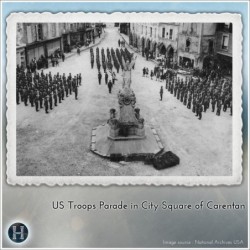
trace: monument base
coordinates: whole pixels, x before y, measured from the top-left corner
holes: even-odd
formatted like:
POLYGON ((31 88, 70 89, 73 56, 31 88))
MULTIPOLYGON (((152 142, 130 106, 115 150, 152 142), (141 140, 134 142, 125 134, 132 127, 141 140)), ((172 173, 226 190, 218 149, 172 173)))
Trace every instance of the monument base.
POLYGON ((151 157, 156 154, 157 154, 163 150, 163 146, 159 137, 155 129, 149 126, 145 126, 145 137, 143 138, 137 136, 137 139, 128 137, 122 137, 117 140, 112 138, 108 138, 109 136, 109 132, 110 128, 108 124, 104 124, 99 126, 92 129, 91 151, 101 156, 109 159, 115 161, 120 161, 124 160, 129 161, 142 161, 147 159, 147 157, 151 157))
POLYGON ((108 138, 112 140, 118 140, 116 141, 121 140, 138 140, 145 139, 146 137, 146 135, 142 136, 133 135, 129 136, 117 136, 113 137, 109 135, 108 138))

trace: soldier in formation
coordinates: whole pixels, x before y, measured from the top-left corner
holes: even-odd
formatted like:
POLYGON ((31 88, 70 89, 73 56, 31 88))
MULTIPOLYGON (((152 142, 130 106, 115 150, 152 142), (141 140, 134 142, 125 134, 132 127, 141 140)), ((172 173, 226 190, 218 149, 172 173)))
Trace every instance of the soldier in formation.
POLYGON ((16 77, 16 101, 18 105, 22 101, 27 107, 31 103, 31 107, 35 107, 36 112, 37 112, 44 107, 46 113, 49 113, 49 109, 52 110, 53 106, 56 107, 59 100, 60 104, 66 95, 67 98, 70 90, 70 94, 75 91, 75 97, 77 100, 78 92, 77 86, 81 85, 81 74, 72 78, 71 73, 66 78, 65 74, 61 75, 58 73, 55 75, 53 77, 50 71, 49 74, 44 74, 44 72, 38 73, 39 72, 32 73, 25 70, 24 68, 18 67, 16 77), (54 98, 54 103, 52 102, 54 98))
POLYGON ((161 86, 160 91, 160 99, 162 102, 163 94, 163 86, 161 86))
POLYGON ((166 89, 185 105, 189 110, 190 108, 201 121, 202 117, 202 113, 207 111, 211 106, 211 111, 214 112, 216 111, 216 115, 220 116, 222 107, 224 112, 227 112, 227 109, 230 109, 230 116, 232 113, 232 84, 231 80, 221 76, 212 73, 206 77, 192 78, 194 77, 187 78, 187 76, 185 80, 181 79, 175 75, 167 74, 166 79, 166 89))

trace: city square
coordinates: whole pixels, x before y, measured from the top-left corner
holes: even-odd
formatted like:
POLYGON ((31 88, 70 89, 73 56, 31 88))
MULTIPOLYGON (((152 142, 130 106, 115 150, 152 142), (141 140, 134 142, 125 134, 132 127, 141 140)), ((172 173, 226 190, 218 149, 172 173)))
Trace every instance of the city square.
MULTIPOLYGON (((158 45, 152 41, 148 43, 146 38, 143 46, 149 50, 139 48, 136 36, 136 26, 132 25, 107 23, 101 28, 101 32, 86 38, 87 44, 77 45, 70 52, 66 52, 66 46, 60 46, 60 50, 64 50, 65 60, 59 57, 57 65, 49 64, 36 70, 40 75, 42 71, 44 75, 51 73, 52 77, 58 74, 75 76, 81 74, 81 82, 77 89, 77 97, 74 92, 63 99, 56 107, 53 100, 52 108, 39 107, 38 111, 28 101, 26 107, 23 101, 16 108, 17 112, 16 123, 17 138, 16 153, 16 168, 18 176, 228 176, 232 175, 232 117, 229 106, 226 111, 221 110, 220 115, 216 115, 217 109, 213 112, 211 106, 203 113, 201 119, 171 92, 166 79, 162 79, 156 75, 144 74, 145 67, 151 72, 157 67, 161 67, 170 72, 175 72, 176 76, 184 82, 191 77, 195 67, 203 69, 200 60, 191 59, 185 59, 191 45, 186 41, 186 50, 182 52, 178 51, 173 42, 171 48, 164 45, 164 37, 159 38, 158 45), (115 76, 111 91, 105 81, 105 74, 102 64, 100 70, 102 77, 99 83, 96 59, 96 48, 104 49, 106 55, 107 49, 126 49, 136 57, 134 68, 131 75, 132 79, 131 87, 136 95, 136 103, 147 125, 153 126, 159 136, 165 151, 173 151, 180 159, 180 163, 173 167, 157 171, 152 165, 138 161, 130 162, 125 161, 113 162, 108 159, 98 156, 91 151, 91 137, 92 129, 101 124, 107 124, 111 108, 119 109, 117 94, 122 87, 123 77, 121 68, 118 73, 113 67, 112 71, 106 70, 109 81, 112 77, 111 72, 115 72, 115 76), (92 69, 91 62, 91 48, 94 54, 94 64, 92 69), (157 57, 162 52, 165 56, 157 57), (165 66, 158 66, 164 62, 165 66)), ((153 28, 146 24, 147 36, 161 37, 160 31, 153 34, 153 28)), ((172 31, 178 40, 177 33, 172 31)), ((30 63, 32 58, 28 57, 30 63)), ((157 28, 162 31, 162 27, 157 28)), ((211 41, 209 46, 211 50, 211 41)), ((166 31, 164 27, 164 35, 166 31)))

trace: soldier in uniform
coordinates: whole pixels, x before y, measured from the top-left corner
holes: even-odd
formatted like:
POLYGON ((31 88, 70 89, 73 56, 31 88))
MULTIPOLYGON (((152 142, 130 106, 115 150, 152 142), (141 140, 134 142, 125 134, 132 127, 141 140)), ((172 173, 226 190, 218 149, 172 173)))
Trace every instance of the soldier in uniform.
POLYGON ((77 101, 78 97, 78 86, 76 84, 74 90, 75 94, 75 98, 77 101))
POLYGON ((52 95, 50 92, 49 97, 50 110, 54 109, 52 107, 53 102, 52 95))
POLYGON ((162 102, 163 94, 163 86, 161 86, 160 91, 160 99, 162 102))
POLYGON ((54 106, 57 106, 57 94, 55 89, 53 93, 54 102, 54 106))
POLYGON ((108 81, 108 74, 109 73, 105 72, 105 82, 107 85, 108 81))
POLYGON ((39 93, 40 109, 44 108, 43 107, 43 99, 42 92, 39 93))
POLYGON ((186 107, 187 103, 187 98, 188 94, 186 90, 184 94, 184 99, 183 103, 186 107))
POLYGON ((220 116, 221 108, 221 102, 219 99, 217 105, 217 110, 216 115, 219 116, 220 116))
POLYGON ((38 95, 36 95, 34 100, 35 104, 36 112, 40 111, 38 109, 39 103, 39 99, 38 95))
POLYGON ((61 89, 61 100, 64 100, 64 88, 62 84, 61 89))
POLYGON ((212 112, 216 111, 215 110, 216 102, 215 96, 212 100, 211 104, 212 106, 212 112))
POLYGON ((112 89, 112 85, 113 85, 111 80, 109 80, 108 85, 109 93, 111 94, 112 89))
POLYGON ((192 111, 194 113, 196 113, 196 100, 194 99, 196 99, 193 95, 193 104, 192 102, 193 106, 192 111))
POLYGON ((32 89, 29 96, 30 104, 31 102, 31 107, 34 107, 34 94, 32 89))
POLYGON ((23 93, 25 106, 28 106, 27 101, 28 103, 28 97, 27 88, 26 90, 25 88, 23 93))
POLYGON ((99 84, 100 86, 101 82, 102 75, 100 71, 98 73, 98 77, 99 84))
POLYGON ((114 85, 115 84, 116 76, 115 72, 113 72, 112 75, 112 84, 114 85))
POLYGON ((61 88, 59 86, 58 91, 58 95, 59 103, 61 103, 61 88))
POLYGON ((81 78, 81 74, 80 72, 78 76, 79 82, 80 87, 81 86, 82 76, 81 78))
POLYGON ((91 55, 91 68, 93 68, 94 64, 94 55, 91 55))
POLYGON ((45 112, 47 115, 48 111, 48 100, 46 96, 45 96, 44 100, 45 112))
POLYGON ((16 92, 16 102, 18 106, 20 104, 19 93, 19 89, 17 87, 16 92))
MULTIPOLYGON (((152 81, 154 75, 153 70, 151 70, 150 75, 152 81)), ((167 89, 167 84, 168 82, 166 80, 166 87, 167 89)), ((168 78, 167 77, 167 79, 168 79, 168 78)))
POLYGON ((190 109, 191 109, 191 106, 192 98, 191 94, 189 94, 187 108, 190 109))
POLYGON ((198 119, 201 120, 202 116, 202 105, 203 104, 199 103, 197 105, 197 111, 198 119))
POLYGON ((71 81, 68 77, 67 81, 68 83, 68 89, 71 96, 72 93, 72 86, 71 81))

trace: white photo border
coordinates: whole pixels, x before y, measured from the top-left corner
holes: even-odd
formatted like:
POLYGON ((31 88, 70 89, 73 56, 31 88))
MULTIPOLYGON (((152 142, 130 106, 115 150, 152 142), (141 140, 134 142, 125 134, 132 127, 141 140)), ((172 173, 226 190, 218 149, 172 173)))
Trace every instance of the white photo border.
POLYGON ((194 186, 239 185, 242 181, 242 80, 242 44, 243 40, 242 31, 243 26, 240 14, 222 13, 218 14, 210 13, 199 13, 195 14, 183 13, 149 13, 151 12, 138 13, 134 12, 130 13, 124 13, 116 12, 111 14, 103 13, 59 13, 55 14, 47 12, 41 13, 12 13, 7 19, 7 27, 6 31, 7 39, 7 71, 7 96, 7 173, 7 183, 13 185, 38 185, 45 184, 50 186, 59 185, 101 185, 105 186, 112 185, 175 185, 194 186), (100 22, 149 22, 174 22, 178 19, 178 22, 215 23, 231 22, 233 25, 233 107, 234 110, 232 126, 232 176, 72 176, 16 176, 16 82, 16 27, 16 23, 33 23, 39 20, 39 23, 56 22, 100 22))

